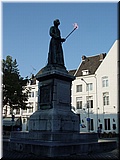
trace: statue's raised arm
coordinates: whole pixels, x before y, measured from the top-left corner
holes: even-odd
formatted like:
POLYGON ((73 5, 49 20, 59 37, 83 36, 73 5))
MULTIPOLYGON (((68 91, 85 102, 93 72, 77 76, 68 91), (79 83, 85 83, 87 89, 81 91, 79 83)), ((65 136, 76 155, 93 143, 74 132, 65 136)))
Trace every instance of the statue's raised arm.
POLYGON ((66 39, 62 38, 61 37, 60 31, 58 27, 60 25, 60 21, 57 19, 55 20, 54 21, 54 26, 50 27, 50 29, 49 33, 51 37, 49 48, 48 59, 48 65, 54 65, 52 64, 56 65, 55 64, 64 66, 64 59, 63 55, 62 42, 65 42, 65 40, 66 39))

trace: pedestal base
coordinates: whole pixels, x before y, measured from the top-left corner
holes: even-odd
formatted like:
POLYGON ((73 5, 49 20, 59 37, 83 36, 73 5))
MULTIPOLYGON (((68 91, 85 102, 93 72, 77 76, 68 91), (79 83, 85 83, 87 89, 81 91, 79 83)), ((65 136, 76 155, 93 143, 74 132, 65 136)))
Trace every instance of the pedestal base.
POLYGON ((97 138, 97 134, 95 133, 80 133, 82 134, 74 133, 68 133, 70 132, 64 133, 55 133, 47 132, 34 131, 30 132, 12 132, 11 134, 10 145, 10 149, 13 150, 21 152, 30 153, 38 156, 47 157, 57 157, 75 155, 80 155, 92 153, 107 151, 110 151, 116 148, 118 146, 117 145, 116 141, 103 142, 99 142, 98 144, 97 138))

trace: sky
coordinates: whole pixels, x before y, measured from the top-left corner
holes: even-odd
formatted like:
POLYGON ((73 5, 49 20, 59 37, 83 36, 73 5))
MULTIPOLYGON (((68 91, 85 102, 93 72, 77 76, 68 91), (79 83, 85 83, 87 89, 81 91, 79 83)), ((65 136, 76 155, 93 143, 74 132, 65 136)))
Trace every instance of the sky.
POLYGON ((78 24, 79 28, 74 31, 69 37, 62 45, 64 54, 65 67, 69 70, 77 69, 81 62, 82 55, 89 56, 87 57, 97 55, 101 53, 108 53, 114 42, 118 39, 117 33, 118 22, 117 24, 118 16, 118 3, 116 2, 68 2, 34 2, 4 2, 3 0, 2 5, 2 58, 6 60, 6 56, 10 55, 12 58, 17 60, 18 68, 22 77, 31 77, 31 74, 37 74, 39 70, 43 68, 47 63, 48 54, 49 48, 49 43, 51 38, 49 34, 49 30, 52 25, 53 27, 53 22, 56 18, 60 20, 60 24, 59 28, 61 32, 61 37, 64 38, 73 30, 73 24, 76 23, 78 24))

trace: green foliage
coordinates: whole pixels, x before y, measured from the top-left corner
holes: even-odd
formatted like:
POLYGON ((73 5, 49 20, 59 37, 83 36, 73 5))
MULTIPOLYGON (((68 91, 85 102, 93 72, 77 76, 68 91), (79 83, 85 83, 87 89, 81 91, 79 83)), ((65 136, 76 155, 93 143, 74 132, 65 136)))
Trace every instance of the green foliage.
POLYGON ((28 93, 26 92, 22 92, 24 91, 24 87, 26 84, 28 80, 29 79, 24 79, 20 76, 17 63, 16 59, 14 60, 13 61, 11 56, 7 56, 5 61, 3 58, 2 66, 3 68, 2 67, 3 77, 3 106, 7 104, 9 104, 12 109, 16 108, 20 108, 25 109, 26 107, 26 102, 28 98, 28 93))

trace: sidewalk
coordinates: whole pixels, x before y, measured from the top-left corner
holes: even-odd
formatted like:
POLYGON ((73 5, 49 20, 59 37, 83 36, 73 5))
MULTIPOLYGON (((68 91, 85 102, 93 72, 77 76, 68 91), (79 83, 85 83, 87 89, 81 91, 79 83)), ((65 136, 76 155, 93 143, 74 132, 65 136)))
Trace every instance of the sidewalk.
MULTIPOLYGON (((98 153, 94 154, 82 155, 73 155, 66 157, 60 157, 58 158, 57 156, 57 159, 64 160, 62 159, 67 159, 65 160, 70 159, 74 160, 77 159, 86 159, 84 160, 90 159, 94 160, 95 159, 113 159, 118 160, 119 158, 119 145, 116 149, 110 152, 98 153)), ((52 159, 56 160, 56 158, 51 158, 45 157, 36 156, 32 154, 27 154, 19 152, 13 151, 9 151, 4 148, 3 151, 3 158, 2 158, 3 160, 16 159, 35 159, 33 160, 38 159, 42 160, 46 159, 48 160, 48 159, 52 160, 52 159)), ((108 141, 115 140, 119 141, 118 140, 117 138, 112 139, 114 138, 107 138, 103 139, 99 139, 99 141, 108 141)))

